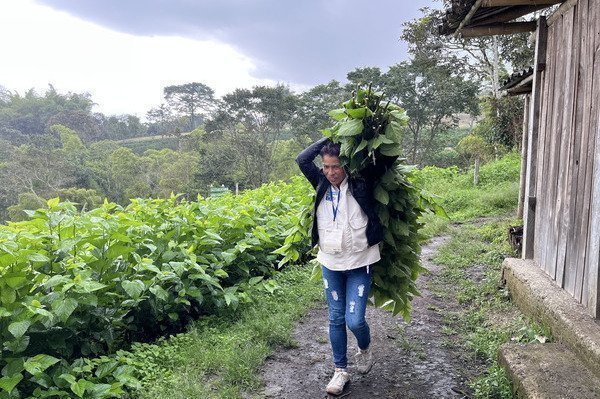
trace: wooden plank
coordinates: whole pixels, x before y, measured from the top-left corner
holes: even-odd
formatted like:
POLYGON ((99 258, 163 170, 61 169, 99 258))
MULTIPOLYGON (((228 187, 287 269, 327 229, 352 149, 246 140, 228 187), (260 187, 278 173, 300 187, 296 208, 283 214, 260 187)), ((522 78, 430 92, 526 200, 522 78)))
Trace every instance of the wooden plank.
POLYGON ((575 157, 572 167, 576 169, 577 173, 574 177, 573 184, 574 189, 575 205, 572 217, 572 228, 569 232, 571 238, 567 248, 567 259, 571 261, 575 272, 575 292, 573 297, 586 306, 583 296, 583 285, 585 273, 584 263, 586 258, 587 240, 587 228, 589 220, 589 195, 591 175, 586 174, 587 164, 587 149, 589 145, 589 126, 583 125, 585 95, 591 83, 592 69, 588 59, 589 54, 588 47, 588 0, 580 0, 576 7, 577 8, 578 48, 579 52, 578 61, 578 71, 579 83, 577 88, 575 116, 573 126, 574 131, 578 133, 577 137, 575 157), (587 208, 585 205, 587 196, 587 208), (589 70, 586 65, 590 66, 589 70))
POLYGON ((483 0, 481 6, 484 7, 510 6, 525 5, 551 5, 560 3, 565 0, 483 0))
POLYGON ((548 27, 548 49, 546 65, 545 77, 547 89, 543 96, 544 106, 544 125, 540 128, 544 131, 539 133, 543 136, 544 143, 543 154, 543 162, 540 166, 538 184, 539 188, 538 193, 538 206, 536 222, 539 226, 536 238, 537 258, 539 266, 549 275, 550 270, 547 266, 546 262, 548 242, 548 234, 550 222, 547 214, 549 191, 550 188, 547 182, 551 160, 550 155, 553 138, 553 127, 552 122, 554 97, 557 90, 556 82, 557 56, 557 44, 558 37, 555 33, 555 28, 548 27))
POLYGON ((591 200, 590 208, 591 214, 588 250, 588 256, 586 264, 586 272, 588 283, 583 288, 587 288, 588 310, 594 317, 600 317, 600 280, 599 266, 600 260, 600 157, 595 150, 600 148, 600 59, 597 55, 600 48, 600 12, 597 0, 590 0, 588 9, 590 13, 588 25, 590 29, 588 36, 590 42, 588 46, 594 54, 592 70, 594 74, 592 79, 590 128, 594 138, 591 153, 593 160, 591 200))
POLYGON ((558 41, 559 37, 554 33, 554 29, 548 28, 548 34, 549 48, 552 47, 552 53, 548 52, 546 68, 546 78, 548 87, 548 91, 544 94, 545 107, 544 132, 544 158, 543 169, 541 169, 539 178, 540 186, 538 203, 540 203, 537 219, 540 225, 540 240, 534 244, 539 247, 538 254, 539 266, 549 274, 551 269, 547 267, 546 261, 550 226, 550 222, 547 209, 555 204, 549 204, 550 186, 547 182, 548 178, 548 173, 552 159, 550 155, 552 146, 554 139, 553 120, 554 98, 559 87, 556 84, 557 56, 558 41))
POLYGON ((556 35, 557 42, 555 64, 554 88, 555 92, 552 103, 552 124, 548 133, 552 135, 550 140, 549 167, 544 184, 548 186, 547 199, 543 212, 544 218, 548 228, 546 234, 546 245, 544 249, 544 266, 546 271, 552 279, 556 280, 556 262, 558 238, 557 231, 558 223, 556 210, 557 200, 558 172, 560 161, 560 148, 562 138, 560 134, 560 127, 562 122, 563 110, 564 86, 562 83, 564 79, 565 67, 565 59, 563 50, 565 47, 565 38, 562 34, 563 24, 562 18, 554 24, 549 30, 554 35, 556 35))
POLYGON ((562 4, 553 14, 548 17, 547 24, 550 26, 554 24, 559 18, 577 4, 579 0, 568 0, 562 4))
MULTIPOLYGON (((543 193, 545 190, 541 183, 542 180, 542 172, 544 169, 544 165, 547 161, 546 149, 547 145, 546 132, 548 100, 551 87, 549 84, 548 74, 551 69, 548 68, 541 73, 544 75, 542 92, 544 95, 542 99, 539 126, 537 159, 538 163, 537 174, 535 181, 540 183, 537 185, 535 194, 536 202, 536 206, 539 216, 539 209, 542 209, 544 197, 543 193)), ((543 247, 542 235, 543 220, 538 220, 535 224, 534 233, 535 241, 533 247, 533 257, 541 267, 541 250, 543 247)), ((527 221, 527 195, 526 193, 523 220, 527 221)), ((552 49, 552 42, 548 41, 548 50, 552 49)), ((548 52, 548 57, 551 57, 552 52, 548 52)), ((524 243, 526 237, 524 231, 524 243)), ((527 181, 526 183, 526 191, 527 189, 527 181)))
POLYGON ((566 257, 568 240, 573 239, 572 228, 573 211, 575 206, 574 191, 572 185, 576 175, 574 156, 576 144, 576 136, 574 129, 575 112, 574 108, 578 77, 579 47, 579 42, 574 38, 578 36, 578 29, 576 15, 577 8, 573 7, 564 15, 563 28, 566 44, 564 48, 565 56, 565 77, 564 81, 565 92, 561 133, 562 140, 557 197, 559 203, 557 232, 558 236, 557 255, 557 283, 574 297, 575 291, 576 271, 570 258, 566 257))
POLYGON ((548 5, 528 5, 524 6, 516 6, 507 8, 499 11, 495 13, 490 13, 490 15, 483 15, 479 16, 467 25, 471 27, 493 23, 504 22, 508 22, 520 17, 531 13, 548 7, 548 5))
POLYGON ((510 96, 514 96, 526 94, 531 94, 532 89, 531 85, 525 85, 523 86, 517 86, 513 88, 507 90, 507 94, 510 96))
POLYGON ((461 31, 462 37, 468 38, 498 35, 502 35, 535 31, 537 26, 537 22, 534 21, 530 22, 521 22, 499 23, 475 26, 473 27, 463 27, 461 31))
POLYGON ((530 95, 526 95, 524 99, 524 108, 523 112, 524 114, 522 131, 521 150, 521 165, 520 178, 519 197, 517 215, 518 220, 523 218, 523 213, 525 193, 527 169, 527 158, 528 136, 528 127, 530 103, 530 95))
MULTIPOLYGON (((546 68, 541 74, 543 81, 541 101, 541 109, 540 114, 538 144, 538 169, 536 178, 536 182, 541 182, 537 186, 536 191, 537 205, 538 209, 542 210, 546 201, 546 197, 547 187, 541 183, 545 177, 544 171, 548 169, 549 138, 550 134, 551 108, 552 100, 554 93, 554 70, 555 63, 553 60, 556 56, 556 50, 555 37, 548 36, 547 49, 546 68)), ((535 239, 534 246, 534 258, 539 266, 544 270, 543 255, 545 247, 545 232, 547 229, 547 221, 541 217, 541 211, 538 211, 535 225, 534 234, 535 239)))
POLYGON ((540 18, 536 42, 543 40, 547 49, 543 59, 539 56, 539 63, 534 64, 538 73, 534 73, 535 78, 534 83, 536 90, 532 92, 529 116, 529 139, 527 156, 530 163, 532 143, 532 132, 536 133, 537 142, 535 144, 536 150, 533 154, 535 161, 535 170, 531 170, 530 164, 527 165, 527 179, 532 178, 532 182, 526 179, 525 186, 526 195, 523 210, 524 229, 523 234, 523 257, 527 259, 533 257, 542 268, 541 253, 545 244, 543 230, 544 224, 540 217, 540 211, 544 197, 545 186, 541 184, 546 167, 548 150, 547 129, 548 100, 553 92, 553 87, 550 83, 551 77, 547 68, 543 69, 539 67, 547 64, 549 58, 554 56, 554 43, 548 39, 548 30, 546 24, 540 18), (533 207, 529 202, 532 197, 535 201, 533 207), (539 109, 537 119, 534 113, 536 108, 539 109), (537 83, 538 79, 540 84, 538 89, 537 83), (537 106, 534 101, 538 102, 537 106), (543 27, 544 31, 540 31, 543 27))
POLYGON ((594 70, 595 37, 595 29, 594 24, 595 18, 600 18, 597 8, 597 0, 588 0, 587 15, 587 31, 583 36, 583 52, 581 71, 584 75, 583 112, 582 128, 584 128, 587 136, 586 147, 582 152, 585 159, 585 183, 582 208, 582 222, 580 226, 580 234, 586 238, 586 242, 578 245, 579 249, 582 253, 578 260, 578 264, 583 263, 584 273, 583 271, 582 303, 587 306, 589 312, 596 317, 594 273, 597 273, 597 267, 591 267, 590 239, 591 229, 593 179, 595 156, 595 133, 592 126, 592 109, 594 81, 599 79, 598 72, 594 70))
POLYGON ((522 257, 525 259, 533 259, 534 239, 536 211, 536 175, 537 171, 536 167, 538 147, 537 146, 539 127, 541 96, 541 77, 542 69, 538 66, 546 64, 547 30, 547 25, 544 17, 539 17, 536 40, 534 80, 533 85, 531 105, 531 111, 529 117, 528 159, 526 185, 526 197, 524 209, 524 233, 522 257))

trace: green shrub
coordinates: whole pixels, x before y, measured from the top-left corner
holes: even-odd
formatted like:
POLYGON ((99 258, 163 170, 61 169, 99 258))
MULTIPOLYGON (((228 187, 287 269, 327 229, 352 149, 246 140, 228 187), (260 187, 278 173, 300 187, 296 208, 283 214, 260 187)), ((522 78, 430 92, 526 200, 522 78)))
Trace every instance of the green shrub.
POLYGON ((308 249, 306 223, 299 223, 299 218, 311 204, 310 186, 298 177, 292 184, 272 184, 236 197, 231 196, 188 202, 177 198, 148 200, 135 198, 126 208, 106 202, 99 208, 81 214, 70 202, 60 203, 58 198, 47 201, 48 208, 29 212, 30 220, 0 226, 0 340, 3 344, 0 354, 0 366, 4 375, 0 380, 0 398, 39 396, 55 392, 62 397, 84 397, 105 398, 119 396, 125 389, 138 387, 131 364, 120 365, 119 350, 128 347, 132 341, 147 341, 159 335, 181 330, 191 319, 251 300, 249 292, 259 289, 272 292, 277 286, 269 279, 274 273, 277 262, 283 258, 276 250, 286 245, 286 259, 295 263, 308 249), (116 353, 116 359, 101 356, 116 353))
POLYGON ((415 172, 415 180, 439 201, 451 219, 455 221, 468 220, 477 217, 494 215, 506 213, 516 208, 518 201, 520 169, 520 157, 518 153, 512 152, 498 160, 482 165, 480 169, 480 185, 473 186, 472 170, 461 173, 457 167, 441 168, 429 166, 415 172))

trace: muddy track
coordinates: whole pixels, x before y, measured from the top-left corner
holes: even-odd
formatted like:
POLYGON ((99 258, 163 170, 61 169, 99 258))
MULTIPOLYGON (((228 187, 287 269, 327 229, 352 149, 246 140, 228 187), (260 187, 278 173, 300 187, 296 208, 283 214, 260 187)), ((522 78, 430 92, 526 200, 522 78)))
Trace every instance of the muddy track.
MULTIPOLYGON (((352 354, 357 350, 354 338, 349 331, 349 371, 351 375, 350 394, 344 398, 366 399, 371 398, 435 399, 442 398, 470 398, 467 382, 474 376, 481 374, 484 365, 473 357, 461 344, 456 342, 452 332, 453 315, 461 310, 460 305, 452 299, 439 297, 429 289, 430 283, 440 273, 441 267, 431 262, 431 258, 447 238, 441 237, 433 240, 422 249, 422 264, 430 271, 419 276, 418 285, 423 296, 413 299, 412 321, 408 324, 400 317, 396 317, 387 312, 371 307, 367 308, 367 317, 372 333, 372 345, 377 360, 370 373, 364 377, 355 372, 352 362, 352 354)), ((310 311, 299 323, 293 334, 298 344, 296 348, 278 350, 267 360, 262 371, 265 389, 258 397, 298 399, 327 398, 324 389, 332 373, 331 352, 328 340, 327 313, 326 305, 323 301, 310 311)), ((451 292, 453 287, 443 287, 451 292)))

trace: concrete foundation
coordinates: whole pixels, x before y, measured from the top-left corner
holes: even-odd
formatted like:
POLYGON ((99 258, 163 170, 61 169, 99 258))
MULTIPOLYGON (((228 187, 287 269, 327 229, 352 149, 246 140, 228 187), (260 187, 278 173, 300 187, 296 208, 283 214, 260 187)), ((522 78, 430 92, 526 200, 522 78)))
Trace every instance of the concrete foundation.
POLYGON ((562 398, 585 399, 595 399, 600 398, 600 385, 596 376, 579 361, 576 357, 565 345, 558 343, 550 343, 546 344, 530 344, 526 345, 514 344, 504 344, 500 350, 500 362, 508 371, 513 382, 514 397, 532 399, 557 399, 562 398))
POLYGON ((560 342, 559 346, 554 344, 529 345, 524 347, 514 346, 504 346, 500 353, 501 359, 513 377, 521 397, 532 398, 588 398, 579 392, 573 396, 564 381, 574 378, 575 373, 583 375, 589 373, 597 378, 591 378, 592 386, 583 389, 596 395, 588 397, 600 398, 600 393, 595 385, 600 377, 600 323, 587 314, 583 306, 575 301, 568 293, 557 286, 534 261, 510 258, 504 261, 502 275, 514 301, 525 314, 545 324, 550 328, 555 341, 560 342), (537 386, 551 388, 551 380, 563 386, 562 392, 558 397, 555 391, 547 396, 540 393, 527 393, 527 389, 537 386), (522 364, 530 364, 525 369, 522 364), (569 361, 560 361, 561 357, 569 361))

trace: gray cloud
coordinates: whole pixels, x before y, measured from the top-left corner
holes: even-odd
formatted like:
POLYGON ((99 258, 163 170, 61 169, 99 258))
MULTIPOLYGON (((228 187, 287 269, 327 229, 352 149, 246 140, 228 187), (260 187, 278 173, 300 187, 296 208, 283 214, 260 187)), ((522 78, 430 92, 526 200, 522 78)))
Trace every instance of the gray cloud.
POLYGON ((439 7, 433 0, 416 0, 412 2, 397 0, 315 0, 292 1, 274 0, 222 0, 216 1, 184 0, 38 0, 38 2, 118 31, 139 35, 176 35, 197 39, 215 39, 228 43, 254 60, 259 67, 255 77, 311 86, 334 79, 343 80, 347 72, 362 66, 378 66, 384 69, 406 58, 406 48, 399 38, 403 23, 420 15, 419 8, 424 6, 439 7))

